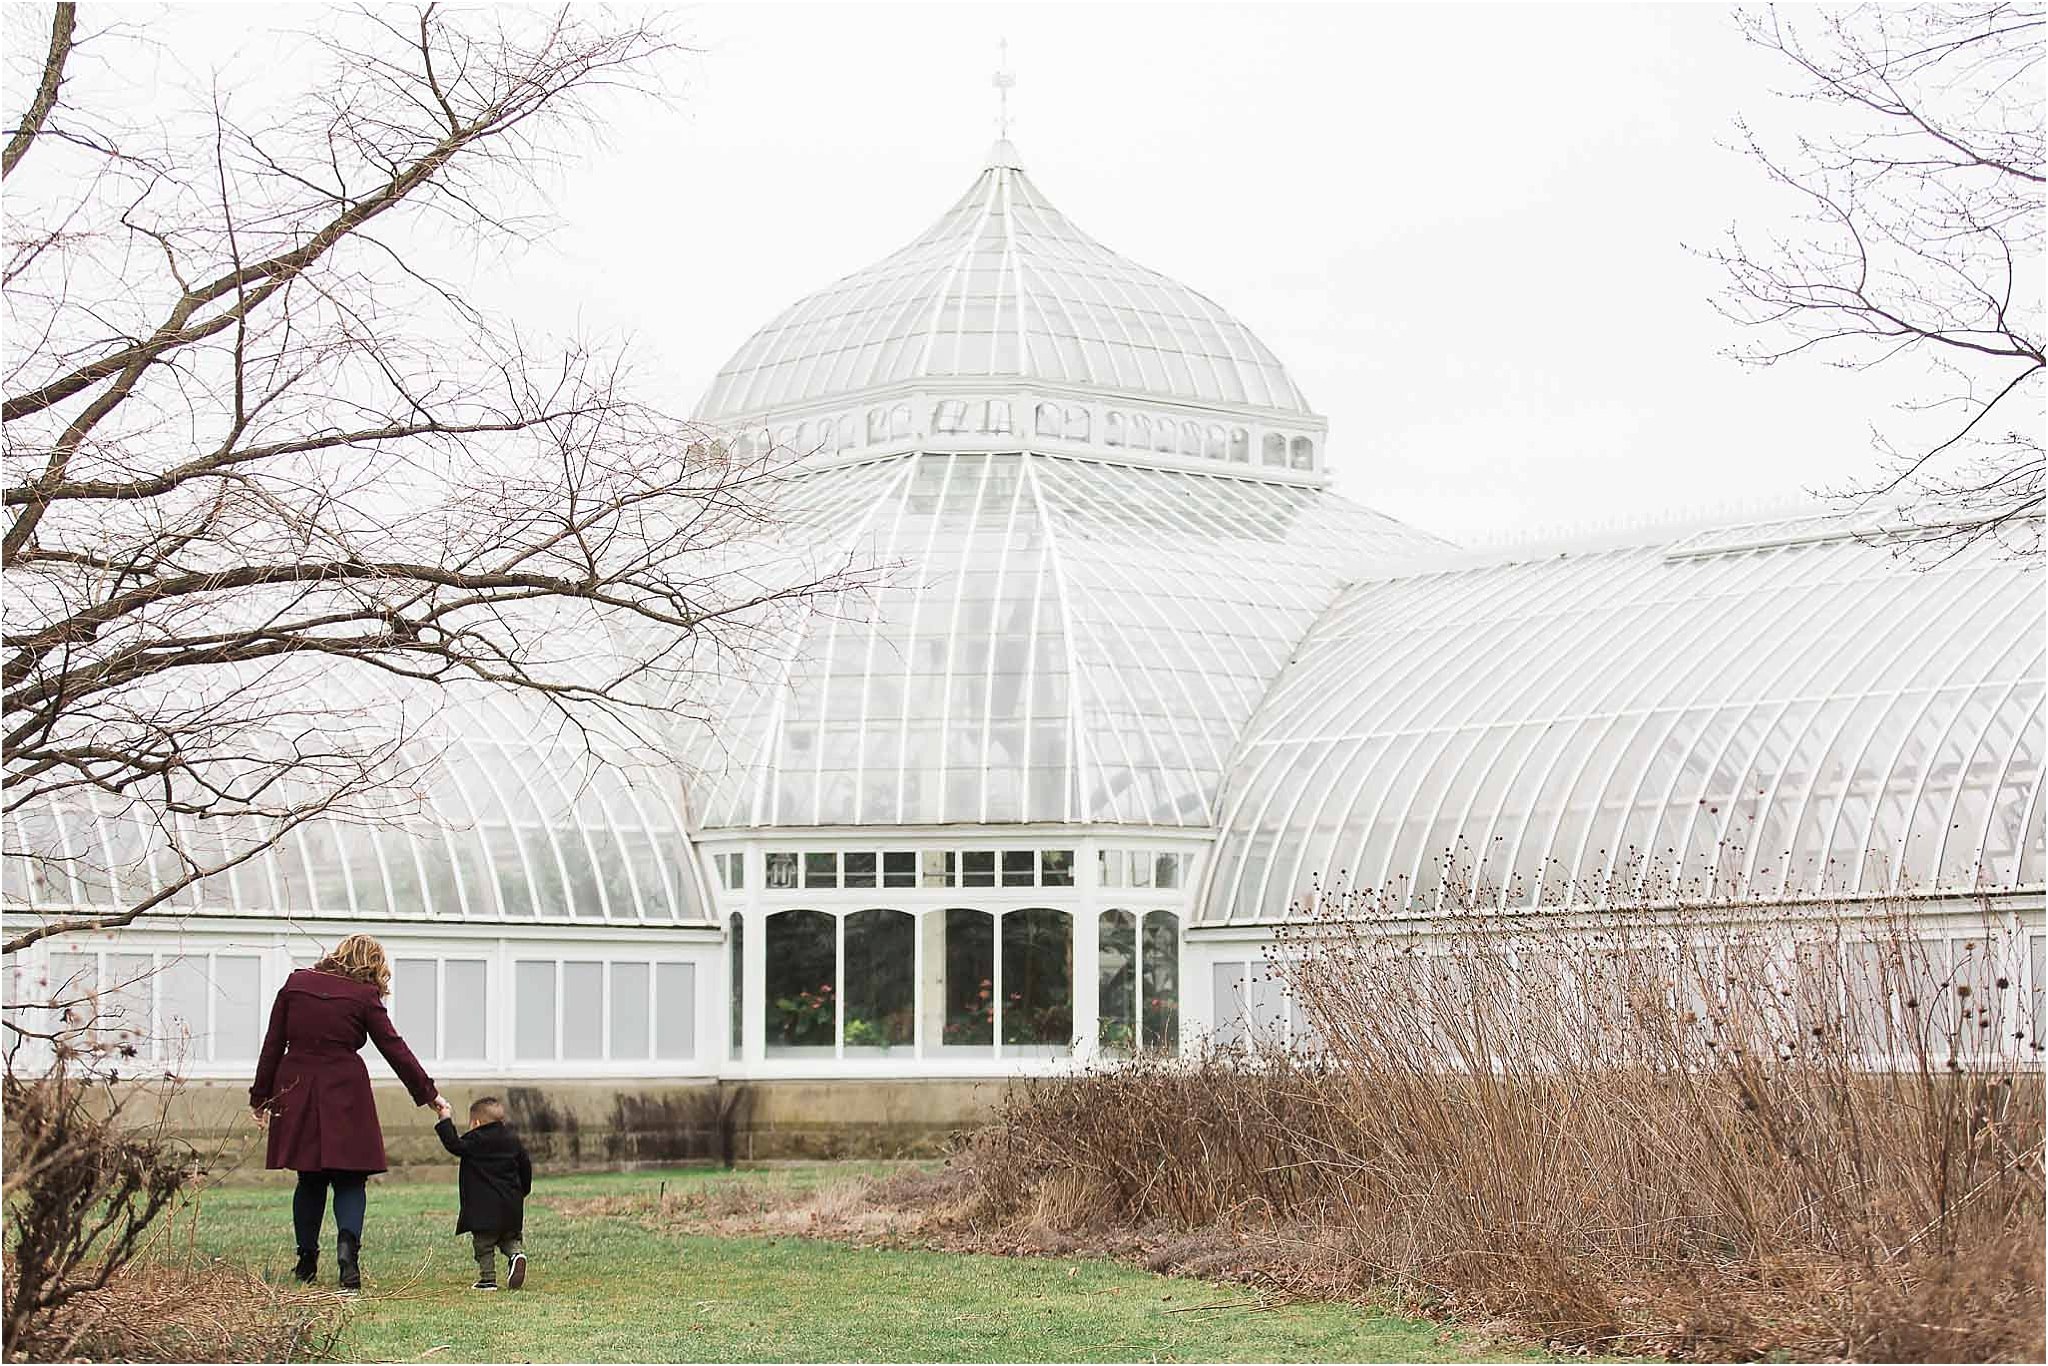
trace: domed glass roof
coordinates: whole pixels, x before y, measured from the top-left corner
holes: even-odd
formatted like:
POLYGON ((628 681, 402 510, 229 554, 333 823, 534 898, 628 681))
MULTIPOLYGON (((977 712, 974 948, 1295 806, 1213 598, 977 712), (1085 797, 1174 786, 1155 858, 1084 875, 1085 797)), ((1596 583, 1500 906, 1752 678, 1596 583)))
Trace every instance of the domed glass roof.
POLYGON ((1212 300, 1099 244, 1052 207, 1021 169, 1013 147, 997 142, 987 167, 962 199, 926 232, 896 253, 792 305, 744 344, 720 372, 699 407, 699 418, 713 422, 796 406, 870 389, 926 380, 1034 380, 1207 405, 1234 405, 1307 414, 1307 402, 1268 347, 1212 300))
POLYGON ((742 680, 708 716, 690 758, 693 814, 707 827, 1089 822, 1211 828, 1218 789, 1243 726, 1314 620, 1349 577, 1443 547, 1442 542, 1321 490, 1049 455, 913 453, 819 471, 797 478, 782 511, 791 536, 813 538, 824 559, 893 567, 868 600, 817 613, 792 632, 763 676, 742 680))

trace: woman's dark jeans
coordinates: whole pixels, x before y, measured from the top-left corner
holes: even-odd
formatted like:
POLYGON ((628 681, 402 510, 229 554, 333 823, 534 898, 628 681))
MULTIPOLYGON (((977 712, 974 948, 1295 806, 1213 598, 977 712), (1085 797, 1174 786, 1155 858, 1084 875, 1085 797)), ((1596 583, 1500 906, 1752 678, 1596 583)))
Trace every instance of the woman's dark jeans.
POLYGON ((366 1173, 335 1171, 300 1172, 293 1200, 293 1218, 298 1251, 311 1254, 319 1248, 328 1192, 331 1187, 336 1227, 360 1241, 366 1208, 366 1173))

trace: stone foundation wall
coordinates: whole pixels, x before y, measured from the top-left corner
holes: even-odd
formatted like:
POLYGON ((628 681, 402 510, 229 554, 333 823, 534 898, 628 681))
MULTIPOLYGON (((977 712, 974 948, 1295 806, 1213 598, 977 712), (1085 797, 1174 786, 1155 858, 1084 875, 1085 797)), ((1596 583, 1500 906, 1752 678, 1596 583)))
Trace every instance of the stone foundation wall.
MULTIPOLYGON (((482 1094, 500 1095, 537 1166, 552 1171, 709 1162, 844 1158, 914 1158, 940 1155, 954 1135, 988 1121, 1008 1081, 919 1079, 844 1081, 558 1081, 450 1083, 443 1089, 462 1127, 467 1104, 482 1094)), ((261 1135, 248 1117, 246 1084, 192 1081, 170 1100, 166 1117, 170 1131, 245 1171, 262 1169, 261 1135)), ((389 1162, 394 1172, 452 1162, 432 1133, 432 1111, 415 1107, 397 1084, 373 1086, 389 1162)))

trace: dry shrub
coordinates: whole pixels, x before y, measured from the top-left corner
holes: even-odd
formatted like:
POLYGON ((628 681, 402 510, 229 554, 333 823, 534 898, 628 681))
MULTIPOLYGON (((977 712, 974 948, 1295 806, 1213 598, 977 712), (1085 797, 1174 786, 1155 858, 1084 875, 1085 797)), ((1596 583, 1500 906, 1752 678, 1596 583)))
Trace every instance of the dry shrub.
POLYGON ((190 1149, 167 1138, 160 1125, 135 1125, 124 1112, 124 1098, 111 1081, 68 1054, 59 1054, 42 1074, 21 1074, 10 1056, 4 1077, 6 1248, 4 1347, 9 1359, 62 1354, 56 1322, 75 1298, 102 1291, 143 1249, 151 1226, 198 1172, 190 1149))
POLYGON ((33 1343, 16 1359, 61 1361, 78 1359, 177 1362, 296 1361, 328 1359, 345 1321, 334 1292, 279 1288, 242 1269, 223 1262, 187 1268, 144 1259, 113 1275, 104 1286, 74 1296, 52 1315, 33 1343))
POLYGON ((1395 931, 1352 901, 1291 931, 1272 964, 1315 1036, 1313 1049, 1261 1044, 1026 1083, 963 1155, 985 1218, 1025 1225, 1262 1229, 1320 1252, 1271 1261, 1273 1275, 1310 1291, 1396 1289, 1436 1311, 1510 1320, 1558 1345, 1722 1360, 1784 1354, 1862 1359, 2040 1359, 2042 1346, 2043 1100, 2037 1040, 2012 967, 2023 939, 1992 918, 1952 956, 1896 907, 1854 916, 1818 912, 1768 935, 1672 913, 1603 916, 1541 926, 1453 908, 1420 932, 1395 931))

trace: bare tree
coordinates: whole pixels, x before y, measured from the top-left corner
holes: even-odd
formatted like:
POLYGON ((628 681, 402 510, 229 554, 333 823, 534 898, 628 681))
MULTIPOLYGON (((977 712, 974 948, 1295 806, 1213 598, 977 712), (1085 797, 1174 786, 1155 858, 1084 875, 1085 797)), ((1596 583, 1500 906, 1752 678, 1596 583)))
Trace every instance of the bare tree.
POLYGON ((189 90, 190 109, 136 108, 118 69, 150 35, 98 27, 60 3, 39 75, 5 147, 4 648, 7 856, 27 864, 87 856, 55 833, 56 812, 89 808, 151 848, 150 876, 123 882, 118 908, 52 917, 5 938, 6 954, 58 933, 125 924, 166 905, 315 816, 393 819, 415 803, 423 718, 446 689, 490 685, 541 698, 570 729, 689 710, 707 675, 745 657, 782 619, 859 580, 847 567, 759 554, 784 466, 773 456, 742 456, 634 395, 623 357, 576 343, 546 346, 480 307, 453 282, 462 264, 541 230, 545 180, 620 97, 657 97, 676 44, 653 19, 586 8, 335 12, 286 61, 189 90))
POLYGON ((1705 253, 1728 271, 1721 310, 1757 334, 1732 354, 1758 366, 1812 353, 1843 367, 1895 374, 1901 399, 1893 416, 1872 427, 1879 473, 1839 495, 1896 508, 1952 544, 1989 535, 2026 554, 2038 549, 2043 503, 2043 59, 2048 30, 2036 0, 1901 7, 1870 4, 1790 18, 1773 7, 1736 13, 1744 37, 1788 66, 1797 83, 1782 94, 1803 105, 1801 135, 1771 140, 1740 122, 1741 148, 1801 205, 1789 228, 1763 233, 1732 229, 1722 248, 1705 253))

